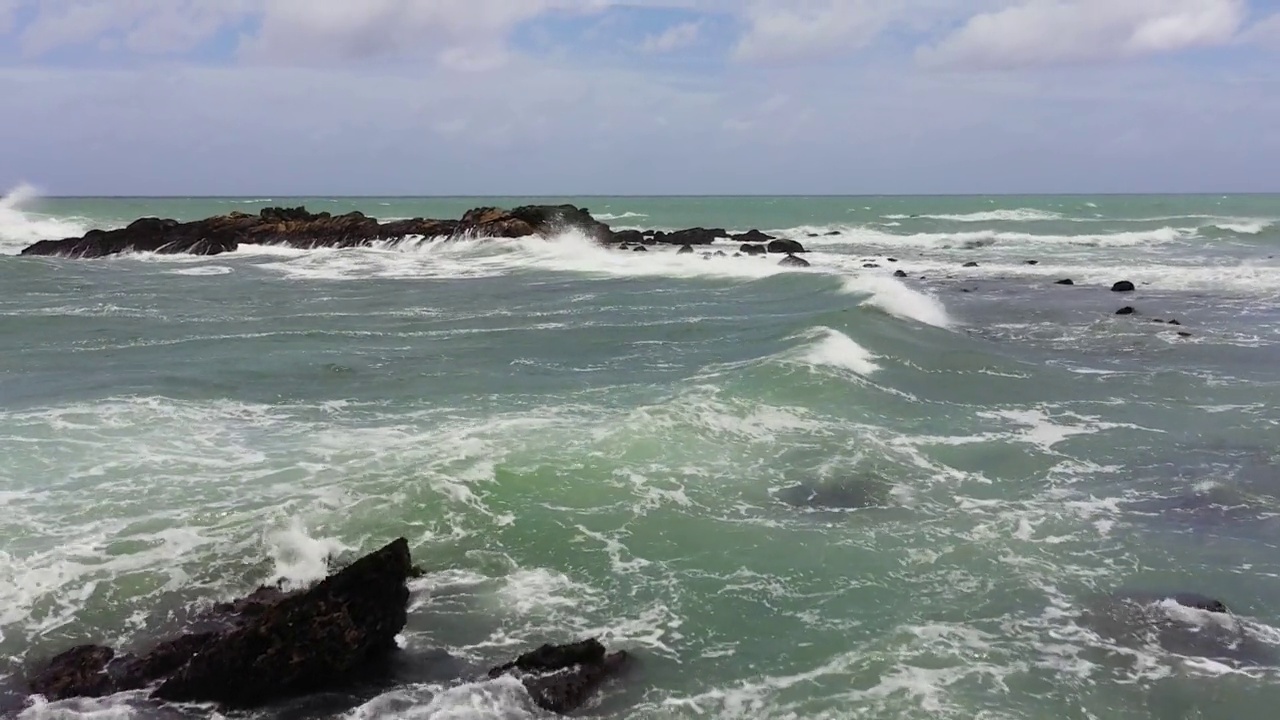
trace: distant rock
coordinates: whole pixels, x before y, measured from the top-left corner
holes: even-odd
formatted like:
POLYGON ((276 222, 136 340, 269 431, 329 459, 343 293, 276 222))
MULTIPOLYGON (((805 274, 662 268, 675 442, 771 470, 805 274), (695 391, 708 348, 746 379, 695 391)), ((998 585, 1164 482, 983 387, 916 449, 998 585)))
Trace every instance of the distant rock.
POLYGON ((706 245, 711 244, 719 238, 727 237, 727 232, 723 229, 709 229, 699 227, 669 232, 654 238, 659 242, 668 244, 689 245, 706 245))
POLYGON ((766 243, 776 238, 772 236, 764 233, 756 229, 749 230, 751 231, 730 236, 730 240, 743 243, 766 243))
POLYGON ((686 244, 681 246, 677 253, 678 254, 690 254, 694 253, 694 248, 690 245, 686 244))
POLYGON ((804 253, 808 251, 798 242, 794 240, 784 239, 777 239, 768 243, 767 248, 768 253, 778 254, 787 253, 785 254, 804 253))
POLYGON ((643 233, 638 230, 622 230, 612 232, 612 241, 617 243, 638 244, 643 244, 647 238, 643 233))
POLYGON ((970 261, 965 263, 962 267, 968 268, 972 268, 979 267, 979 263, 975 261, 970 261))
POLYGON ((1039 264, 1039 260, 1027 260, 1026 259, 1025 264, 1034 266, 1039 264))
POLYGON ((1171 319, 1167 321, 1167 324, 1180 326, 1182 323, 1176 319, 1171 319))
POLYGON ((642 245, 633 247, 633 252, 648 252, 648 248, 642 245))
POLYGON ((794 255, 789 254, 779 262, 779 265, 787 267, 809 267, 810 263, 807 261, 794 255))
POLYGON ((908 277, 907 273, 902 270, 898 270, 893 273, 893 277, 900 278, 904 278, 908 277))
POLYGON ((739 250, 742 253, 748 255, 763 255, 767 253, 767 249, 763 245, 755 244, 743 244, 739 250))
POLYGON ((541 709, 560 714, 571 713, 584 705, 603 684, 624 674, 633 664, 631 657, 622 651, 609 654, 604 646, 595 638, 574 644, 559 646, 545 645, 534 651, 520 656, 517 660, 489 671, 489 677, 494 678, 509 675, 519 678, 533 700, 541 709))
POLYGON ((1192 333, 1184 331, 1180 331, 1176 334, 1180 337, 1187 338, 1192 337, 1192 333))
POLYGON ((842 234, 842 232, 838 230, 832 230, 823 234, 829 237, 834 236, 838 236, 842 234))
POLYGON ((1067 279, 1062 279, 1055 282, 1056 285, 1070 286, 1074 286, 1074 281, 1068 277, 1067 279))
POLYGON ((886 258, 887 262, 895 263, 900 261, 896 258, 892 257, 888 257, 889 258, 886 258))
POLYGON ((874 263, 865 263, 861 266, 865 269, 876 269, 882 267, 878 264, 874 263))
POLYGON ((1115 315, 1131 315, 1136 312, 1134 308, 1130 306, 1125 306, 1116 311, 1115 315))
POLYGON ((1114 284, 1112 287, 1112 292, 1132 292, 1136 289, 1133 283, 1129 281, 1121 281, 1114 284))

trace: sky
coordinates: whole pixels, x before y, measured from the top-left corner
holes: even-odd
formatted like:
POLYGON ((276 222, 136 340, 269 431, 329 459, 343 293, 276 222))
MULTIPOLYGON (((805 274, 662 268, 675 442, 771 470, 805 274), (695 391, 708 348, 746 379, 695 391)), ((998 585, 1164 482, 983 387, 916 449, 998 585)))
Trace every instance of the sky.
POLYGON ((0 190, 26 182, 57 195, 479 195, 1280 192, 1280 0, 379 0, 0 0, 0 190))

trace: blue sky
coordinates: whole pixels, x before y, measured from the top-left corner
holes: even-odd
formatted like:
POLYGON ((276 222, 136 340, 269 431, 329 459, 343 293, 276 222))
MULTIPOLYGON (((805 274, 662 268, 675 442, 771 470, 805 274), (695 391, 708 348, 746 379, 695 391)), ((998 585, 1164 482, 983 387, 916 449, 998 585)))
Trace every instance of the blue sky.
POLYGON ((29 182, 52 194, 751 194, 1280 191, 1280 2, 1271 0, 441 0, 0 0, 0 92, 5 99, 0 186, 29 182))

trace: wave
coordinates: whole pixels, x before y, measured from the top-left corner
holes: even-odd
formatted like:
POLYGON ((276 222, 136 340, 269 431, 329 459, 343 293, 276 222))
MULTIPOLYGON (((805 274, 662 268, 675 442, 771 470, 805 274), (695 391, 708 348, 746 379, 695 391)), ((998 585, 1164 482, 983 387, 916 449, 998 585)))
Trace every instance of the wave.
POLYGON ((87 220, 80 218, 62 218, 24 210, 24 206, 39 198, 40 194, 34 186, 22 183, 0 198, 0 254, 16 254, 27 246, 40 240, 65 238, 82 235, 90 229, 87 220))
POLYGON ((948 233, 929 233, 897 234, 865 226, 819 228, 806 226, 782 232, 814 246, 860 244, 885 247, 905 246, 924 247, 935 249, 960 248, 975 248, 1001 244, 1111 246, 1128 246, 1170 244, 1192 239, 1199 235, 1199 228, 1168 226, 1150 230, 1104 233, 1084 233, 1076 235, 1046 234, 985 230, 948 233), (812 233, 819 237, 806 237, 812 233))
POLYGON ((1255 219, 1247 220, 1242 219, 1229 222, 1222 222, 1213 224, 1214 227, 1220 230, 1239 234, 1250 235, 1255 235, 1260 234, 1274 225, 1276 221, 1267 219, 1255 219))
POLYGON ((860 275, 843 278, 842 293, 867 296, 862 305, 876 308, 891 315, 942 328, 950 328, 954 322, 943 303, 933 296, 914 289, 892 278, 869 275, 860 275))
POLYGON ((869 376, 881 368, 873 361, 877 357, 845 334, 828 327, 819 327, 814 329, 812 335, 816 338, 799 359, 802 363, 810 365, 832 367, 851 371, 862 376, 869 376))
POLYGON ((600 213, 593 213, 595 219, 605 222, 634 218, 646 218, 650 216, 646 214, 627 211, 620 214, 600 213))
POLYGON ((1031 208, 1018 208, 958 214, 920 214, 916 215, 896 214, 882 216, 886 219, 894 220, 913 219, 929 219, 960 222, 1032 222, 1061 220, 1066 219, 1061 213, 1031 208))

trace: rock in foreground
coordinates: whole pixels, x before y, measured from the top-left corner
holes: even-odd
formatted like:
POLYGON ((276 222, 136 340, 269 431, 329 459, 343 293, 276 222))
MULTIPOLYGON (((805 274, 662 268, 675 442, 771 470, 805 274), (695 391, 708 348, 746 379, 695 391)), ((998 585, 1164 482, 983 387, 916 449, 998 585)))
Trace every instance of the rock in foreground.
POLYGON ((545 645, 534 651, 520 656, 516 661, 491 669, 488 675, 493 679, 508 673, 519 677, 535 703, 543 709, 560 714, 572 712, 580 707, 606 682, 623 674, 631 664, 631 656, 621 651, 609 655, 604 646, 595 638, 573 644, 561 646, 545 645))
POLYGON ((152 697, 174 701, 214 702, 232 708, 253 708, 277 699, 342 686, 366 666, 396 651, 395 637, 406 624, 407 580, 412 569, 407 540, 400 539, 362 558, 308 590, 272 597, 261 591, 247 601, 225 609, 240 612, 228 619, 225 629, 188 634, 160 644, 142 655, 117 657, 110 647, 84 646, 62 653, 29 679, 30 691, 53 701, 75 697, 96 697, 158 685, 152 697))
POLYGON ((165 254, 215 255, 236 250, 240 244, 282 245, 304 249, 323 247, 339 248, 365 246, 381 241, 398 240, 411 236, 460 238, 473 236, 514 238, 536 235, 547 236, 573 228, 602 243, 614 237, 608 226, 595 220, 587 210, 570 205, 554 206, 526 206, 513 209, 477 208, 469 211, 459 220, 412 219, 382 223, 357 211, 336 216, 326 212, 310 213, 304 208, 266 208, 256 216, 238 212, 185 223, 170 219, 142 218, 124 228, 107 231, 93 229, 80 238, 40 241, 24 249, 21 254, 83 258, 96 258, 127 252, 151 252, 165 254))

